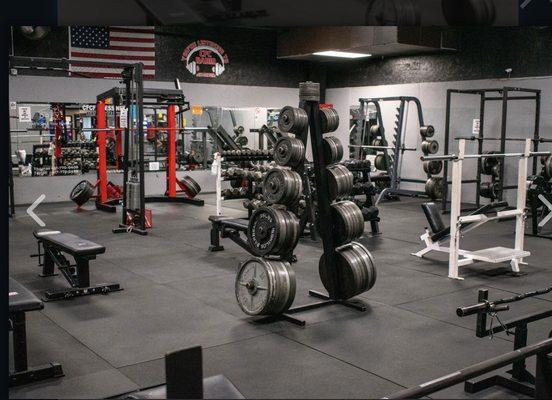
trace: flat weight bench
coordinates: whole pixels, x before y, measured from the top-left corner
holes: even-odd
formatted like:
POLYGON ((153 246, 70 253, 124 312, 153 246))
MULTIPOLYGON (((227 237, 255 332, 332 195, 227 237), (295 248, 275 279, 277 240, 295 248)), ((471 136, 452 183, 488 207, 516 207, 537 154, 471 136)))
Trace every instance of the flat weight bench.
POLYGON ((227 237, 231 239, 243 248, 250 252, 250 247, 248 241, 241 238, 240 236, 240 232, 247 233, 249 222, 247 219, 235 218, 231 218, 223 216, 210 216, 209 219, 212 225, 210 233, 210 238, 211 242, 209 247, 209 251, 221 251, 225 249, 220 243, 220 238, 225 238, 227 237))
POLYGON ((29 368, 27 356, 26 323, 26 312, 40 310, 44 308, 44 303, 31 292, 19 283, 13 279, 9 277, 9 305, 8 324, 13 336, 13 353, 14 371, 9 373, 9 387, 14 386, 21 385, 47 379, 60 377, 64 376, 61 364, 57 363, 51 363, 36 367, 29 368))
POLYGON ((170 353, 165 356, 165 366, 166 384, 157 386, 128 394, 122 397, 124 399, 244 399, 244 397, 230 380, 223 375, 219 375, 203 378, 202 350, 200 346, 191 348, 170 353))
POLYGON ((40 229, 33 233, 38 242, 38 254, 39 264, 42 268, 41 277, 55 276, 55 266, 57 265, 60 271, 72 287, 65 289, 47 290, 42 300, 47 301, 66 299, 79 296, 98 294, 106 294, 110 292, 122 290, 119 283, 102 283, 90 286, 89 262, 99 254, 105 253, 105 247, 72 234, 46 229, 40 229), (75 265, 71 264, 64 254, 74 257, 75 265))

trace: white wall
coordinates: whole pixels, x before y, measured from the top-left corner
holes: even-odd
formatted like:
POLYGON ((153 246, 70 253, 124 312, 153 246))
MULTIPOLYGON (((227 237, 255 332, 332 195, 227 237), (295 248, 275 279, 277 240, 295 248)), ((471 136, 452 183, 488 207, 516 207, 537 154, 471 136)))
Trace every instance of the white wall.
MULTIPOLYGON (((413 96, 420 98, 423 109, 425 123, 433 125, 437 131, 434 137, 440 144, 439 154, 443 154, 444 144, 446 89, 463 89, 494 88, 507 86, 541 89, 541 108, 540 137, 552 138, 552 77, 535 77, 537 78, 464 81, 406 84, 327 89, 326 102, 334 104, 341 118, 340 128, 336 134, 345 145, 349 144, 348 123, 350 106, 358 104, 358 98, 365 97, 413 96)), ((453 104, 451 116, 451 136, 464 136, 472 134, 472 120, 479 117, 479 97, 472 95, 453 95, 453 104)), ((526 101, 509 102, 508 132, 509 137, 523 137, 532 136, 534 123, 534 102, 526 101)), ((501 102, 487 102, 485 121, 485 137, 500 137, 500 118, 501 102)), ((402 177, 425 179, 420 159, 421 151, 405 153, 402 177)), ((412 108, 409 117, 406 141, 406 146, 420 149, 421 139, 417 131, 418 127, 414 108, 412 108)), ((382 102, 382 112, 388 139, 393 133, 396 103, 382 102)), ((505 175, 506 185, 516 184, 517 176, 517 163, 511 158, 506 164, 505 175)), ((465 162, 464 179, 475 176, 475 161, 465 162)), ((464 185, 463 199, 468 202, 474 198, 475 185, 464 185)), ((510 141, 507 145, 507 150, 521 150, 522 143, 510 141)), ((484 144, 484 150, 496 150, 500 143, 489 141, 484 144)), ((402 187, 423 190, 423 185, 404 183, 402 187)), ((467 153, 477 152, 476 143, 468 142, 467 153)), ((515 198, 515 191, 509 191, 507 200, 512 203, 515 198)), ((456 143, 452 141, 449 153, 457 150, 456 143)), ((542 149, 552 148, 550 145, 542 145, 542 149)))
MULTIPOLYGON (((19 76, 9 76, 9 100, 20 102, 32 101, 55 102, 94 103, 97 95, 118 85, 118 80, 56 77, 19 76)), ((180 83, 187 99, 191 104, 220 106, 227 107, 282 107, 286 105, 298 103, 298 89, 269 87, 228 85, 180 83)), ((76 183, 83 179, 95 182, 95 174, 85 176, 29 177, 15 177, 15 204, 30 204, 42 193, 46 194, 46 202, 67 201, 70 191, 76 183)), ((146 194, 159 194, 165 191, 165 173, 147 173, 146 178, 146 194)), ((210 176, 210 171, 194 171, 190 173, 178 173, 179 176, 189 174, 200 183, 203 192, 214 192, 214 177, 210 176)), ((173 82, 145 81, 145 87, 166 88, 174 88, 173 82)), ((117 175, 109 176, 114 182, 120 184, 123 179, 117 175)), ((11 129, 18 129, 17 124, 12 123, 11 129)))

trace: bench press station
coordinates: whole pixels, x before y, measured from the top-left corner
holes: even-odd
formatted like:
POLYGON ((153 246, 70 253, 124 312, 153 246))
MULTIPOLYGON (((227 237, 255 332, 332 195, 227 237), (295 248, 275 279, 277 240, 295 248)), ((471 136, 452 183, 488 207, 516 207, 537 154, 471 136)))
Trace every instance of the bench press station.
POLYGON ((425 242, 426 247, 413 255, 420 257, 431 251, 449 252, 449 268, 448 277, 454 279, 462 279, 458 272, 459 267, 478 261, 493 263, 499 263, 509 261, 514 275, 520 275, 520 266, 524 258, 530 256, 530 252, 523 250, 525 230, 528 158, 543 155, 549 155, 551 152, 531 152, 531 139, 525 140, 525 148, 523 153, 492 154, 497 157, 519 157, 517 193, 517 205, 515 209, 497 211, 498 208, 503 208, 508 204, 502 203, 491 203, 466 216, 460 216, 462 184, 461 186, 463 160, 471 158, 481 158, 485 155, 465 155, 465 139, 460 139, 458 155, 427 156, 421 157, 422 161, 434 160, 453 161, 450 223, 450 227, 445 227, 442 221, 434 203, 427 203, 422 206, 430 224, 432 232, 427 231, 421 236, 421 240, 425 242), (487 222, 494 220, 512 219, 516 219, 515 236, 515 248, 508 248, 499 246, 475 251, 463 250, 459 248, 461 235, 476 228, 487 222), (445 241, 449 241, 449 247, 443 245, 445 241), (493 215, 486 215, 492 211, 493 215))
POLYGON ((105 253, 105 247, 72 234, 48 229, 39 229, 33 233, 38 242, 38 254, 39 264, 42 268, 41 277, 55 276, 54 268, 56 264, 62 274, 70 284, 71 288, 63 289, 49 290, 45 292, 43 301, 51 301, 65 299, 80 296, 99 294, 106 294, 110 292, 122 290, 119 283, 102 283, 90 286, 89 262, 99 254, 105 253), (74 266, 62 253, 73 256, 75 260, 74 266))
POLYGON ((61 364, 53 362, 40 366, 29 368, 27 354, 26 321, 26 312, 41 310, 44 308, 44 303, 31 292, 14 279, 9 278, 9 304, 8 325, 13 335, 13 355, 14 371, 9 373, 9 387, 26 384, 46 379, 55 378, 64 376, 61 364))

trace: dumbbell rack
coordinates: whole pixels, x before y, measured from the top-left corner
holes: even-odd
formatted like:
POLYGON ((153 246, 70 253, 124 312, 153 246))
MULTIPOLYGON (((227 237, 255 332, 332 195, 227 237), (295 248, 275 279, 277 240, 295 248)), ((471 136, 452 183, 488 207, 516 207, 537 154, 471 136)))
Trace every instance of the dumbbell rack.
MULTIPOLYGON (((268 322, 283 320, 302 326, 306 326, 306 321, 293 315, 301 312, 337 304, 352 308, 358 311, 365 312, 367 308, 364 304, 349 300, 343 300, 339 288, 339 276, 337 272, 337 259, 333 235, 334 222, 331 210, 331 204, 327 168, 329 164, 324 156, 324 143, 323 132, 321 127, 320 104, 318 100, 300 100, 299 107, 305 111, 308 117, 308 125, 301 133, 296 135, 306 146, 308 137, 310 132, 312 154, 315 172, 315 186, 319 216, 318 221, 318 232, 322 240, 325 261, 324 266, 327 279, 328 295, 312 289, 308 291, 309 295, 318 299, 319 301, 291 308, 281 314, 271 315, 264 317, 259 320, 268 322)), ((303 162, 294 170, 305 179, 303 162)), ((291 208, 293 212, 298 211, 291 208)), ((310 196, 310 192, 305 195, 310 196)))

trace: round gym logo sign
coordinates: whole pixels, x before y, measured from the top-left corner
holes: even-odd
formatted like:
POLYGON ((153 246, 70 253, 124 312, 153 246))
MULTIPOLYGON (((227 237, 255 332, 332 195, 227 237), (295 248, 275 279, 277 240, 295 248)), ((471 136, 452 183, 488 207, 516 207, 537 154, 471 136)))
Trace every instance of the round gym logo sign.
POLYGON ((181 61, 186 63, 186 67, 190 73, 197 77, 201 77, 214 78, 221 75, 225 70, 226 65, 229 63, 229 58, 223 48, 213 41, 207 40, 197 40, 197 41, 190 43, 182 53, 181 61))

